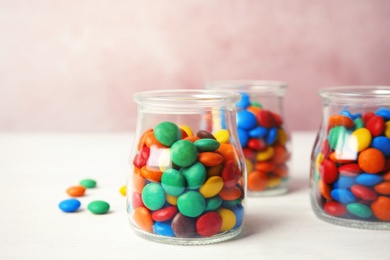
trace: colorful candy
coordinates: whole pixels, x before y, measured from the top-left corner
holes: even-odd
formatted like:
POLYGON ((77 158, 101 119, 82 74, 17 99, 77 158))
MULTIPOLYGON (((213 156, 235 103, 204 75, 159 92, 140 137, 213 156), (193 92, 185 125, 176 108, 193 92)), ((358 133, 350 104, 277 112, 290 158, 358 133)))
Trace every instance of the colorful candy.
POLYGON ((243 92, 241 94, 241 101, 237 104, 238 108, 237 119, 237 130, 239 137, 240 143, 243 148, 244 154, 248 161, 247 164, 251 167, 260 163, 267 163, 272 166, 265 168, 256 167, 248 172, 248 190, 254 192, 264 192, 269 190, 273 193, 284 193, 287 189, 288 173, 287 162, 290 156, 286 146, 288 138, 283 126, 282 118, 276 113, 266 109, 256 102, 250 100, 251 96, 243 92), (280 188, 280 192, 276 191, 280 188))
POLYGON ((106 214, 109 210, 110 206, 107 202, 100 200, 95 200, 97 201, 93 201, 88 204, 88 210, 94 214, 106 214))
POLYGON ((183 238, 202 237, 208 237, 240 227, 243 221, 244 209, 242 202, 245 195, 243 185, 243 166, 239 158, 239 153, 230 141, 231 136, 228 130, 222 129, 212 133, 205 130, 194 131, 187 125, 176 126, 173 122, 160 122, 154 129, 149 129, 141 135, 137 145, 138 150, 132 159, 133 169, 131 191, 131 213, 134 224, 141 230, 162 236, 183 238))
POLYGON ((390 221, 390 133, 390 109, 384 107, 372 112, 358 113, 354 114, 344 109, 337 115, 330 116, 328 120, 326 139, 317 147, 313 158, 316 158, 315 167, 315 180, 317 184, 316 188, 320 199, 317 200, 318 205, 322 207, 325 213, 335 217, 371 221, 390 221))
POLYGON ((61 201, 58 206, 63 212, 67 212, 68 213, 77 211, 80 207, 81 204, 79 200, 75 199, 67 199, 62 201, 61 201))

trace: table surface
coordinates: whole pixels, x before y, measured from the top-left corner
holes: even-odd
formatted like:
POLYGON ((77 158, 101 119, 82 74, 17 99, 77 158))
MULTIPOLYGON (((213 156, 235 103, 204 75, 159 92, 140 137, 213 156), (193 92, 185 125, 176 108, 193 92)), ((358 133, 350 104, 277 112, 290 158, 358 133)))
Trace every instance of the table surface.
POLYGON ((0 184, 0 209, 0 259, 139 259, 143 258, 152 259, 232 259, 240 258, 249 259, 390 259, 390 231, 361 230, 343 227, 330 224, 318 219, 312 211, 309 200, 309 179, 310 155, 315 136, 314 132, 297 132, 292 134, 291 184, 289 193, 280 196, 268 197, 248 198, 245 226, 239 238, 221 243, 198 246, 182 246, 162 244, 146 240, 135 235, 129 226, 125 210, 125 198, 119 192, 119 188, 125 184, 128 167, 128 158, 134 136, 130 133, 104 134, 28 134, 4 133, 0 134, 0 173, 2 177, 0 184), (85 178, 94 178, 98 184, 95 189, 88 189, 85 196, 80 198, 82 205, 77 213, 64 213, 58 209, 58 202, 68 198, 65 190, 85 178), (111 206, 109 213, 104 215, 94 215, 85 208, 90 201, 99 199, 109 202, 111 206))

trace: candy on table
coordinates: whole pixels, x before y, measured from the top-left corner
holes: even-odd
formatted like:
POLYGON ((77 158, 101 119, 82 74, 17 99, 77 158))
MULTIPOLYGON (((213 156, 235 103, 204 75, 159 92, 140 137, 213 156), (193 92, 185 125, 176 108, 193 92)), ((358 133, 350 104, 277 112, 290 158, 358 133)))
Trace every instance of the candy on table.
POLYGON ((96 182, 95 180, 91 179, 84 179, 82 180, 78 183, 82 186, 83 186, 88 189, 89 188, 95 188, 97 183, 96 182))
POLYGON ((89 203, 87 207, 89 211, 93 213, 94 214, 105 214, 109 211, 110 205, 105 201, 100 200, 96 200, 89 203))
POLYGON ((224 129, 211 133, 205 130, 200 130, 196 133, 189 127, 185 125, 179 126, 171 122, 164 121, 160 123, 153 129, 147 129, 138 141, 138 151, 133 159, 132 188, 131 200, 132 218, 137 226, 144 231, 163 236, 184 238, 199 237, 208 237, 240 227, 243 221, 244 209, 242 202, 244 197, 242 165, 238 165, 236 148, 230 143, 230 133, 224 129))
POLYGON ((374 221, 390 221, 390 108, 382 107, 373 112, 353 114, 347 110, 342 110, 340 114, 332 115, 328 118, 328 131, 327 136, 316 156, 316 178, 319 192, 321 196, 320 203, 326 213, 336 217, 374 221))
POLYGON ((58 206, 63 212, 67 212, 68 213, 77 211, 80 207, 81 204, 79 200, 75 199, 67 199, 62 201, 61 201, 58 206))
POLYGON ((289 158, 289 153, 286 146, 287 139, 287 135, 283 127, 283 122, 281 116, 264 108, 258 103, 250 100, 250 96, 245 93, 241 93, 241 101, 237 103, 238 110, 237 115, 237 127, 239 139, 245 155, 248 172, 248 191, 261 191, 276 188, 284 182, 288 177, 288 169, 286 163, 289 158))

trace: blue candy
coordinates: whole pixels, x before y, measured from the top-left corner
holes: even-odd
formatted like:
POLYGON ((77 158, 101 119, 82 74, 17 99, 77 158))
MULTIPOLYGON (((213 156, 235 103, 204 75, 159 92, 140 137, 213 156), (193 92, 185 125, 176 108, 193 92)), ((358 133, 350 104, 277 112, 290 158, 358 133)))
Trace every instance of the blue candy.
POLYGON ((358 176, 357 175, 356 180, 355 178, 356 183, 366 186, 372 186, 377 184, 382 181, 382 177, 378 175, 372 174, 363 173, 358 176))
POLYGON ((244 207, 240 205, 236 207, 235 207, 233 211, 235 215, 236 219, 236 223, 234 227, 235 228, 239 227, 242 224, 244 216, 244 207))
POLYGON ((153 226, 154 232, 159 235, 173 237, 175 236, 173 230, 171 226, 171 222, 155 222, 153 226))
POLYGON ((268 133, 268 129, 264 127, 260 126, 258 126, 253 129, 248 132, 250 133, 248 133, 251 138, 264 138, 268 133))
POLYGON ((355 178, 353 177, 340 176, 336 182, 334 184, 334 188, 339 189, 348 189, 355 184, 355 178))
POLYGON ((382 107, 378 109, 375 113, 376 115, 380 116, 386 121, 390 120, 390 108, 384 107, 382 107))
POLYGON ((75 199, 68 199, 61 201, 58 206, 64 212, 68 212, 66 213, 73 212, 74 212, 78 210, 81 204, 79 200, 75 199))
POLYGON ((250 105, 250 98, 248 94, 246 93, 242 92, 240 94, 241 96, 241 100, 238 102, 236 104, 237 107, 245 109, 250 105))
POLYGON ((243 128, 241 129, 249 130, 253 128, 257 125, 257 120, 254 114, 246 110, 242 110, 237 113, 237 124, 238 128, 243 128))
POLYGON ((270 129, 269 128, 268 134, 266 138, 266 144, 270 146, 271 145, 276 141, 277 135, 277 129, 278 128, 274 127, 270 129))
POLYGON ((247 131, 239 128, 237 130, 239 140, 242 147, 245 147, 246 146, 249 139, 249 137, 247 131))
POLYGON ((384 155, 385 157, 390 156, 390 138, 383 136, 378 136, 373 139, 371 145, 372 147, 377 149, 381 151, 384 155))
POLYGON ((335 200, 343 204, 347 204, 352 203, 356 201, 356 197, 353 194, 353 193, 348 190, 344 189, 333 189, 331 192, 331 197, 335 200))

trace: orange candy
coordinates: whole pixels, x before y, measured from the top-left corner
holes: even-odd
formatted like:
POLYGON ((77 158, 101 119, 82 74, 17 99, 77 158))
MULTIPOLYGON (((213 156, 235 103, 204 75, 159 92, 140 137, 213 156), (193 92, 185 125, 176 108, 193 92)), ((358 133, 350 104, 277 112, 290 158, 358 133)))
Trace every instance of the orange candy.
POLYGON ((368 148, 360 153, 358 159, 358 164, 361 169, 366 172, 374 174, 379 172, 383 170, 385 166, 385 158, 383 154, 380 150, 373 148, 368 148))
POLYGON ((184 139, 184 140, 188 140, 192 142, 193 143, 201 138, 197 137, 198 136, 189 136, 185 138, 184 139))
POLYGON ((224 158, 219 153, 213 152, 203 152, 198 154, 198 160, 205 166, 215 166, 221 164, 224 160, 224 158))
POLYGON ((285 146, 281 145, 275 145, 274 148, 274 154, 272 158, 271 157, 272 162, 276 163, 277 164, 286 162, 289 158, 289 155, 285 146))
POLYGON ((274 170, 275 168, 275 164, 269 161, 260 161, 255 164, 255 170, 259 171, 270 172, 274 170))
POLYGON ((237 186, 232 186, 234 187, 223 187, 223 189, 218 193, 219 197, 220 197, 224 200, 233 200, 238 199, 241 195, 242 192, 241 191, 237 186))
POLYGON ((68 194, 69 195, 73 197, 79 197, 84 196, 86 188, 83 186, 79 185, 77 186, 73 186, 67 189, 66 191, 68 194))
POLYGON ((145 141, 144 141, 146 145, 150 148, 150 147, 155 146, 158 148, 168 148, 162 144, 156 139, 153 130, 152 132, 146 133, 145 137, 145 141))
POLYGON ((329 185, 325 183, 321 178, 318 182, 318 188, 320 192, 323 197, 329 200, 332 200, 331 193, 331 189, 329 185))
POLYGON ((382 176, 383 178, 383 180, 388 181, 390 181, 390 171, 388 171, 382 176))
POLYGON ((156 182, 160 182, 161 181, 161 177, 163 173, 157 168, 150 167, 146 166, 145 166, 141 168, 141 175, 148 180, 156 182))
POLYGON ((355 162, 357 156, 356 154, 339 152, 332 152, 329 156, 330 160, 331 160, 336 163, 340 163, 342 164, 355 162))
POLYGON ((352 119, 346 116, 340 115, 334 115, 330 117, 329 116, 328 124, 329 122, 329 127, 342 126, 347 127, 345 128, 350 128, 354 127, 354 123, 352 119))
POLYGON ((377 192, 384 195, 390 195, 390 181, 386 181, 388 182, 382 182, 376 185, 375 186, 374 188, 376 192, 377 192))
POLYGON ((379 219, 383 221, 390 221, 390 198, 384 196, 380 196, 371 204, 371 208, 373 212, 374 215, 379 219))
POLYGON ((237 153, 235 148, 232 144, 228 143, 221 143, 219 148, 215 151, 218 153, 223 156, 224 162, 231 160, 237 161, 237 153))
POLYGON ((150 232, 154 231, 153 230, 153 225, 154 223, 151 214, 148 209, 147 209, 144 207, 139 207, 135 209, 133 214, 133 218, 138 227, 145 231, 150 232))
POLYGON ((140 151, 143 146, 143 145, 145 142, 146 135, 151 132, 153 132, 153 129, 151 128, 149 129, 147 129, 142 135, 139 140, 137 148, 138 148, 138 151, 140 151))
POLYGON ((252 172, 248 174, 247 185, 248 185, 248 189, 252 191, 259 191, 263 190, 266 186, 268 181, 266 173, 262 171, 252 171, 252 172))
POLYGON ((207 178, 214 176, 221 176, 221 174, 223 167, 221 164, 218 165, 210 167, 207 167, 206 171, 207 175, 207 178))
POLYGON ((282 178, 284 178, 288 176, 288 166, 287 168, 286 164, 280 164, 276 166, 273 172, 276 176, 278 176, 282 178))
POLYGON ((139 193, 142 193, 142 191, 145 185, 145 180, 142 176, 141 174, 141 170, 140 169, 135 167, 134 170, 134 172, 132 176, 132 181, 134 190, 139 193))

